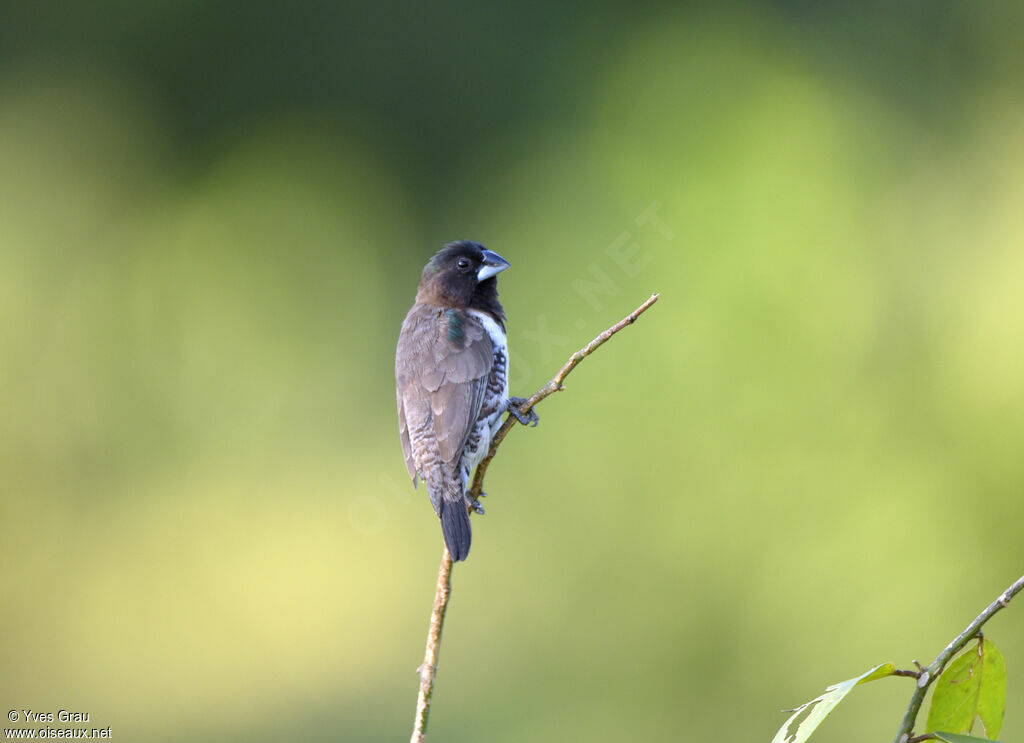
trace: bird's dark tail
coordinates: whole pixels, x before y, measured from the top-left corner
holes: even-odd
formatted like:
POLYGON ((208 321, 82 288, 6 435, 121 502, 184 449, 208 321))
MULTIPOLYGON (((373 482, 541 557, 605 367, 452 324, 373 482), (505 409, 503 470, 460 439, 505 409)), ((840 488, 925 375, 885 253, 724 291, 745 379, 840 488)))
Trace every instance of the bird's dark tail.
POLYGON ((440 519, 445 542, 453 561, 462 561, 467 558, 471 543, 471 529, 468 511, 464 501, 460 499, 455 502, 443 501, 440 510, 440 519))

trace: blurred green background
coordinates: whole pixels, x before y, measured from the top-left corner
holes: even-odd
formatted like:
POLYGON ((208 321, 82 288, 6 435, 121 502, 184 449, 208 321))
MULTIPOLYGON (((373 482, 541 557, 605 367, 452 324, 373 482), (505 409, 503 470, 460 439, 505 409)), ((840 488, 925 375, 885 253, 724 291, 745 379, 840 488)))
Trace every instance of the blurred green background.
MULTIPOLYGON (((1024 459, 1024 5, 1018 2, 715 3, 593 2, 483 7, 465 0, 413 3, 11 2, 0 5, 0 521, 0 697, 5 709, 79 710, 123 741, 403 740, 409 733, 442 540, 426 495, 408 484, 396 429, 393 348, 423 263, 445 240, 476 238, 512 261, 499 286, 510 320, 513 394, 530 394, 572 351, 658 290, 662 301, 569 378, 568 391, 542 403, 540 428, 514 431, 488 475, 487 517, 476 519, 472 559, 457 567, 431 722, 432 739, 470 741, 770 740, 788 709, 879 662, 927 662, 1022 570, 1024 459)), ((896 678, 860 688, 818 731, 821 741, 891 740, 912 690, 896 678)), ((988 625, 1010 668, 1005 741, 1024 735, 1024 607, 1012 607, 988 625)))

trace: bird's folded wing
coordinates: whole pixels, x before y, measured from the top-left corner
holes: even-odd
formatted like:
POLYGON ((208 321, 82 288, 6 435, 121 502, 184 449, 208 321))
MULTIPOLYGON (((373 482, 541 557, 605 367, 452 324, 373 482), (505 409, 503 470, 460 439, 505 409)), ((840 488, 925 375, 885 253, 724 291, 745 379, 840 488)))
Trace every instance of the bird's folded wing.
POLYGON ((481 409, 493 360, 492 343, 481 323, 467 312, 426 306, 415 307, 406 319, 400 341, 402 361, 396 365, 400 427, 407 466, 414 479, 416 470, 415 453, 423 437, 434 437, 441 459, 450 464, 456 463, 481 409))

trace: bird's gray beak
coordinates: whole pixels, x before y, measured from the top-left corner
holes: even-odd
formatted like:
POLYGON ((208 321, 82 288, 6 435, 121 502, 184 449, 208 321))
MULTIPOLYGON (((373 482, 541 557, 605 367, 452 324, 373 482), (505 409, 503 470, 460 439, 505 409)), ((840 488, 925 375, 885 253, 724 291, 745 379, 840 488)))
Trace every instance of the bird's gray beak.
POLYGON ((484 262, 477 274, 478 283, 492 277, 505 270, 510 266, 509 262, 495 252, 484 249, 483 254, 484 262))

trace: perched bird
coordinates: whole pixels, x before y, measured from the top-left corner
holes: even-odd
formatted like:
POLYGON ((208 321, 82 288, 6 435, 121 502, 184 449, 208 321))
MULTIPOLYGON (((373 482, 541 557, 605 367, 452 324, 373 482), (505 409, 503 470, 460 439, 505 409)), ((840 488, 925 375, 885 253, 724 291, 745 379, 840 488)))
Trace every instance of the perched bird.
POLYGON ((511 265, 504 258, 473 241, 457 241, 448 244, 431 258, 422 271, 415 302, 403 322, 397 346, 395 366, 399 427, 406 466, 415 488, 418 479, 425 483, 432 504, 440 520, 446 545, 454 561, 466 560, 471 545, 469 507, 482 514, 480 503, 468 494, 470 471, 484 458, 506 410, 524 424, 538 422, 534 411, 524 417, 517 408, 524 400, 508 397, 508 354, 504 311, 498 300, 496 276, 511 265))

